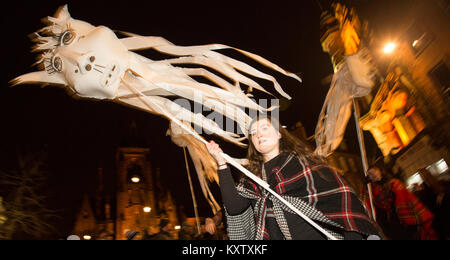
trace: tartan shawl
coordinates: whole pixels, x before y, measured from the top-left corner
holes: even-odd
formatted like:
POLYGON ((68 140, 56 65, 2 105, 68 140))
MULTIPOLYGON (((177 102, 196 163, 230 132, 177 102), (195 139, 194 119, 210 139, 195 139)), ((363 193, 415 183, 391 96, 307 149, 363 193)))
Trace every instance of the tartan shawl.
MULTIPOLYGON (((340 174, 326 165, 315 165, 307 168, 296 155, 283 153, 264 165, 263 177, 269 184, 271 189, 275 191, 323 228, 339 239, 343 239, 344 230, 358 232, 364 236, 378 234, 362 203, 340 174), (265 176, 266 171, 272 172, 265 176)), ((284 212, 294 213, 275 197, 249 179, 243 177, 237 187, 238 193, 243 196, 256 202, 240 215, 230 216, 226 211, 228 223, 228 230, 230 238, 240 240, 263 239, 267 229, 265 221, 269 210, 272 212, 285 239, 292 239, 290 224, 286 220, 284 212), (268 199, 272 202, 272 209, 267 208, 268 199)))
POLYGON ((417 226, 420 235, 420 239, 424 240, 433 239, 437 239, 437 235, 432 227, 432 224, 434 217, 433 213, 429 211, 419 199, 405 187, 399 179, 393 179, 388 182, 389 189, 385 189, 384 186, 377 183, 372 183, 372 190, 374 198, 374 203, 377 210, 382 210, 392 217, 393 213, 397 215, 398 219, 403 226, 417 226))

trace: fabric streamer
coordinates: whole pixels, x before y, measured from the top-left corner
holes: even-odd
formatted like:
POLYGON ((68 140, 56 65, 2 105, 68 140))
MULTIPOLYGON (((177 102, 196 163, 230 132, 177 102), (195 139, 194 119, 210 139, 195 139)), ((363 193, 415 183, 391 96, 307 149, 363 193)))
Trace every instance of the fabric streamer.
POLYGON ((316 128, 315 132, 316 148, 315 152, 320 155, 326 157, 339 146, 344 136, 346 127, 352 111, 352 100, 355 98, 365 96, 370 93, 374 84, 375 75, 376 71, 371 62, 367 49, 362 48, 359 52, 350 56, 346 56, 344 61, 337 69, 333 76, 331 85, 322 108, 316 128))

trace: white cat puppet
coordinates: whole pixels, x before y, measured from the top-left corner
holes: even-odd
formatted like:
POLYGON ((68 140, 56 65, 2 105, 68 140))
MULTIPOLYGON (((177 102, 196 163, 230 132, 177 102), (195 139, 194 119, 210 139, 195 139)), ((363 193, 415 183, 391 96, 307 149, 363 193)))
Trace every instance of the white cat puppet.
POLYGON ((266 111, 249 98, 240 88, 240 83, 246 84, 250 91, 254 88, 269 93, 253 79, 243 75, 240 71, 273 82, 275 89, 286 98, 290 99, 273 76, 263 73, 244 63, 213 51, 223 49, 233 49, 277 71, 301 81, 299 77, 256 55, 220 44, 185 47, 177 46, 160 37, 134 35, 127 33, 128 37, 119 39, 112 30, 104 26, 94 26, 86 22, 71 18, 66 5, 57 10, 56 16, 47 18, 48 26, 36 32, 36 44, 34 51, 42 52, 37 63, 45 65, 45 70, 22 75, 12 81, 13 85, 28 83, 46 83, 63 85, 80 97, 99 99, 109 99, 137 107, 166 117, 170 120, 177 117, 195 124, 232 142, 242 145, 236 134, 225 132, 211 120, 194 114, 166 98, 166 96, 176 96, 194 101, 201 100, 203 105, 235 121, 246 136, 250 119, 239 106, 260 111, 266 111), (130 50, 151 49, 177 57, 171 59, 153 61, 130 50), (175 64, 196 64, 214 69, 233 81, 235 85, 203 68, 187 68, 171 66, 175 64), (217 84, 220 88, 195 81, 191 76, 202 76, 217 84))
MULTIPOLYGON (((38 83, 62 85, 69 91, 82 98, 107 99, 165 117, 171 121, 193 124, 244 148, 242 141, 246 139, 251 118, 245 113, 243 108, 265 112, 274 108, 264 109, 249 98, 250 94, 245 94, 240 87, 241 83, 247 85, 249 92, 255 89, 268 93, 262 86, 243 73, 272 82, 279 94, 290 99, 273 76, 264 73, 242 62, 224 55, 214 50, 233 49, 274 70, 301 81, 299 77, 282 69, 276 65, 257 55, 221 44, 182 47, 173 44, 161 37, 141 36, 129 33, 122 33, 127 37, 119 39, 112 30, 104 26, 94 26, 86 22, 71 18, 67 6, 60 7, 54 17, 47 17, 45 22, 47 26, 36 33, 34 51, 40 53, 37 64, 42 64, 43 70, 22 75, 11 81, 13 85, 38 83), (170 100, 168 97, 177 97, 193 101, 236 122, 242 134, 225 131, 215 122, 199 113, 195 113, 170 100), (131 51, 150 49, 175 57, 163 60, 155 61, 131 51), (218 87, 196 81, 192 76, 201 76, 215 83, 218 87), (211 68, 232 81, 232 83, 202 67, 211 68), (197 64, 199 68, 182 67, 183 64, 197 64)), ((206 160, 214 162, 213 158, 201 158, 206 160)))

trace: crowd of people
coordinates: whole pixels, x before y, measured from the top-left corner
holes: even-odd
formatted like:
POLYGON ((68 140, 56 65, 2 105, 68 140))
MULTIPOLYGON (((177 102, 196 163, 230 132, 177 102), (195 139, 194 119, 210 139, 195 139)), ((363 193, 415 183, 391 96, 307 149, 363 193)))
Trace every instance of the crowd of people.
POLYGON ((228 240, 227 232, 226 232, 221 210, 218 213, 211 218, 211 217, 206 218, 204 222, 201 226, 199 232, 196 226, 191 223, 187 221, 183 222, 180 230, 178 233, 178 239, 181 240, 228 240))
POLYGON ((131 230, 126 233, 127 240, 228 240, 227 234, 224 225, 222 212, 220 211, 212 217, 205 218, 204 222, 199 225, 200 229, 194 224, 189 221, 185 220, 177 231, 172 223, 166 218, 162 218, 159 223, 159 232, 152 234, 145 230, 142 235, 137 231, 131 230))

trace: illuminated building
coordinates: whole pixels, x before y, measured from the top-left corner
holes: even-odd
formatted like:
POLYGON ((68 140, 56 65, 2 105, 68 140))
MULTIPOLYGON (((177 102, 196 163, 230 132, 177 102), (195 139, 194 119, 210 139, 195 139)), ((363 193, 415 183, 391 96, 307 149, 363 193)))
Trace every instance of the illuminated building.
POLYGON ((372 51, 377 52, 377 41, 381 42, 388 35, 394 38, 397 46, 390 54, 386 55, 381 54, 377 55, 379 67, 385 76, 384 81, 379 87, 371 105, 370 111, 361 118, 361 125, 364 130, 371 132, 385 158, 393 167, 393 171, 399 174, 407 181, 416 173, 419 168, 428 167, 435 176, 446 171, 447 167, 439 167, 435 165, 446 165, 450 160, 448 153, 448 143, 450 130, 448 108, 450 80, 450 37, 449 6, 448 2, 439 0, 423 1, 416 0, 412 1, 392 1, 380 6, 395 14, 395 20, 384 19, 384 23, 378 19, 369 19, 369 24, 373 24, 374 30, 371 36, 373 44, 372 51))
POLYGON ((408 1, 398 1, 379 1, 361 4, 358 10, 358 17, 355 11, 340 4, 331 4, 329 10, 323 13, 321 23, 323 31, 321 42, 324 50, 330 54, 334 69, 338 66, 344 55, 351 55, 355 46, 363 42, 370 51, 379 72, 379 82, 370 95, 360 99, 359 103, 366 103, 370 107, 360 119, 360 125, 362 129, 371 133, 387 163, 391 166, 393 172, 406 181, 421 168, 440 169, 433 171, 436 175, 447 171, 450 158, 448 154, 448 143, 450 130, 448 108, 450 80, 450 37, 449 6, 448 1, 437 0, 423 1, 418 0, 408 1), (359 17, 365 22, 360 23, 359 17))

